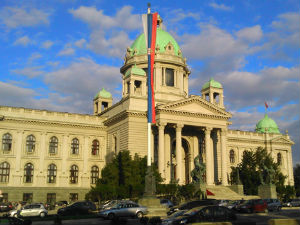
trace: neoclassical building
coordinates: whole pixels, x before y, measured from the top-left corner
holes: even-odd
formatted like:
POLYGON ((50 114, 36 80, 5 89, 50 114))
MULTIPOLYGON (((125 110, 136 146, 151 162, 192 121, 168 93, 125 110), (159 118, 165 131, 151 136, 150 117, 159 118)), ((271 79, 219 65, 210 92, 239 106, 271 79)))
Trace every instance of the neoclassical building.
MULTIPOLYGON (((103 88, 93 99, 94 110, 93 115, 88 115, 21 108, 0 106, 0 188, 4 199, 11 201, 25 200, 39 202, 83 199, 86 193, 95 182, 100 175, 101 170, 113 155, 123 150, 129 150, 132 155, 137 154, 143 156, 147 154, 147 51, 145 44, 145 37, 142 33, 126 51, 123 65, 120 69, 122 80, 122 97, 120 101, 114 104, 111 94, 103 88)), ((241 162, 244 150, 255 150, 259 147, 266 148, 280 166, 282 173, 287 176, 286 184, 293 185, 292 150, 293 141, 290 140, 288 133, 281 134, 276 123, 267 115, 250 131, 233 130, 229 128, 232 114, 225 109, 223 94, 223 86, 212 78, 203 85, 198 95, 189 95, 189 77, 191 73, 178 44, 172 36, 161 27, 162 20, 161 19, 157 30, 156 51, 154 71, 154 84, 156 111, 156 124, 152 124, 152 158, 163 178, 165 183, 175 180, 182 184, 191 183, 190 173, 194 166, 194 159, 199 153, 206 164, 206 183, 210 186, 219 185, 228 186, 231 167, 241 162)))

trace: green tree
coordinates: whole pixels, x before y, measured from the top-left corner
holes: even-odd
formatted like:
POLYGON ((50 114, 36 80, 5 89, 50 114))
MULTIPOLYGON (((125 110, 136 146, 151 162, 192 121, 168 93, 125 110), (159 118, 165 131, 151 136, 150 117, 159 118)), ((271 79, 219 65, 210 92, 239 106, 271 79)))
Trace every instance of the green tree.
POLYGON ((296 164, 296 166, 294 168, 294 183, 296 194, 297 198, 298 197, 300 196, 300 164, 296 164))

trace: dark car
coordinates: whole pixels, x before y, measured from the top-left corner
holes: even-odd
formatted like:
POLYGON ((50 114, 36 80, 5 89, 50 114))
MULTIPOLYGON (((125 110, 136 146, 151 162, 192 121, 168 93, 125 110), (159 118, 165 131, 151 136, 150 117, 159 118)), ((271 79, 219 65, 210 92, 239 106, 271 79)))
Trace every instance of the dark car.
POLYGON ((266 202, 267 203, 267 207, 268 211, 280 211, 282 207, 282 206, 281 202, 277 199, 264 199, 266 202))
POLYGON ((173 204, 171 200, 167 199, 161 199, 160 202, 160 204, 165 206, 169 208, 173 207, 173 204))
POLYGON ((256 212, 267 212, 267 202, 262 199, 250 199, 252 200, 247 200, 236 207, 236 210, 239 212, 253 213, 256 212))
POLYGON ((91 212, 96 210, 96 206, 93 202, 89 201, 79 201, 77 202, 76 202, 63 208, 58 209, 57 214, 62 215, 78 215, 87 214, 91 212))
POLYGON ((161 224, 164 225, 168 225, 172 224, 172 223, 175 219, 177 217, 181 216, 189 210, 179 210, 170 215, 166 218, 162 220, 161 224))
POLYGON ((291 207, 299 207, 300 205, 300 199, 293 199, 287 203, 286 206, 291 207))
POLYGON ((171 207, 167 215, 170 215, 176 211, 181 210, 187 209, 187 210, 200 206, 210 205, 214 205, 217 204, 217 200, 213 199, 207 199, 205 200, 196 200, 184 203, 177 206, 171 207))
POLYGON ((55 206, 67 206, 69 204, 68 201, 67 201, 61 200, 63 201, 59 201, 55 203, 55 206))
POLYGON ((214 206, 202 206, 194 208, 188 211, 184 214, 174 219, 171 224, 174 225, 194 223, 201 222, 225 222, 232 221, 236 220, 236 216, 234 211, 222 206, 212 205, 214 206))
POLYGON ((7 202, 5 203, 0 203, 0 212, 7 212, 13 209, 14 208, 11 202, 7 202))

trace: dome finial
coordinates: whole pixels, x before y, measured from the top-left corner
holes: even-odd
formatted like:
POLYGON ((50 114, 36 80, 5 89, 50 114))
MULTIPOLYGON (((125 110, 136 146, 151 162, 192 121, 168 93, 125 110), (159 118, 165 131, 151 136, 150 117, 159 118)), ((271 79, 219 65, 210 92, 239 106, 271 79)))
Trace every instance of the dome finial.
POLYGON ((151 12, 151 3, 148 2, 147 4, 148 8, 147 13, 150 14, 151 12))

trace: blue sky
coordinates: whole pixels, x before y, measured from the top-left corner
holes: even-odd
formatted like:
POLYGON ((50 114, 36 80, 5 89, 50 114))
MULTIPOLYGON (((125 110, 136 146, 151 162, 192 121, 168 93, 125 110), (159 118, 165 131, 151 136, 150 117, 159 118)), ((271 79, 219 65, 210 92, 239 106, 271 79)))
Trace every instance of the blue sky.
MULTIPOLYGON (((190 94, 200 94, 201 86, 212 77, 223 84, 226 109, 233 114, 231 129, 254 130, 256 124, 264 115, 264 102, 267 101, 269 106, 269 116, 275 120, 283 133, 286 129, 295 143, 293 149, 294 164, 300 161, 299 85, 300 33, 300 2, 296 0, 281 0, 263 1, 259 0, 193 1, 151 1, 152 11, 158 11, 164 21, 164 27, 178 42, 192 72, 190 76, 190 94)), ((112 93, 116 102, 121 96, 121 77, 119 69, 122 65, 126 49, 142 31, 141 14, 146 13, 147 3, 142 1, 100 1, 61 0, 43 1, 0 0, 0 105, 13 106, 91 114, 93 97, 103 86, 112 93)))

